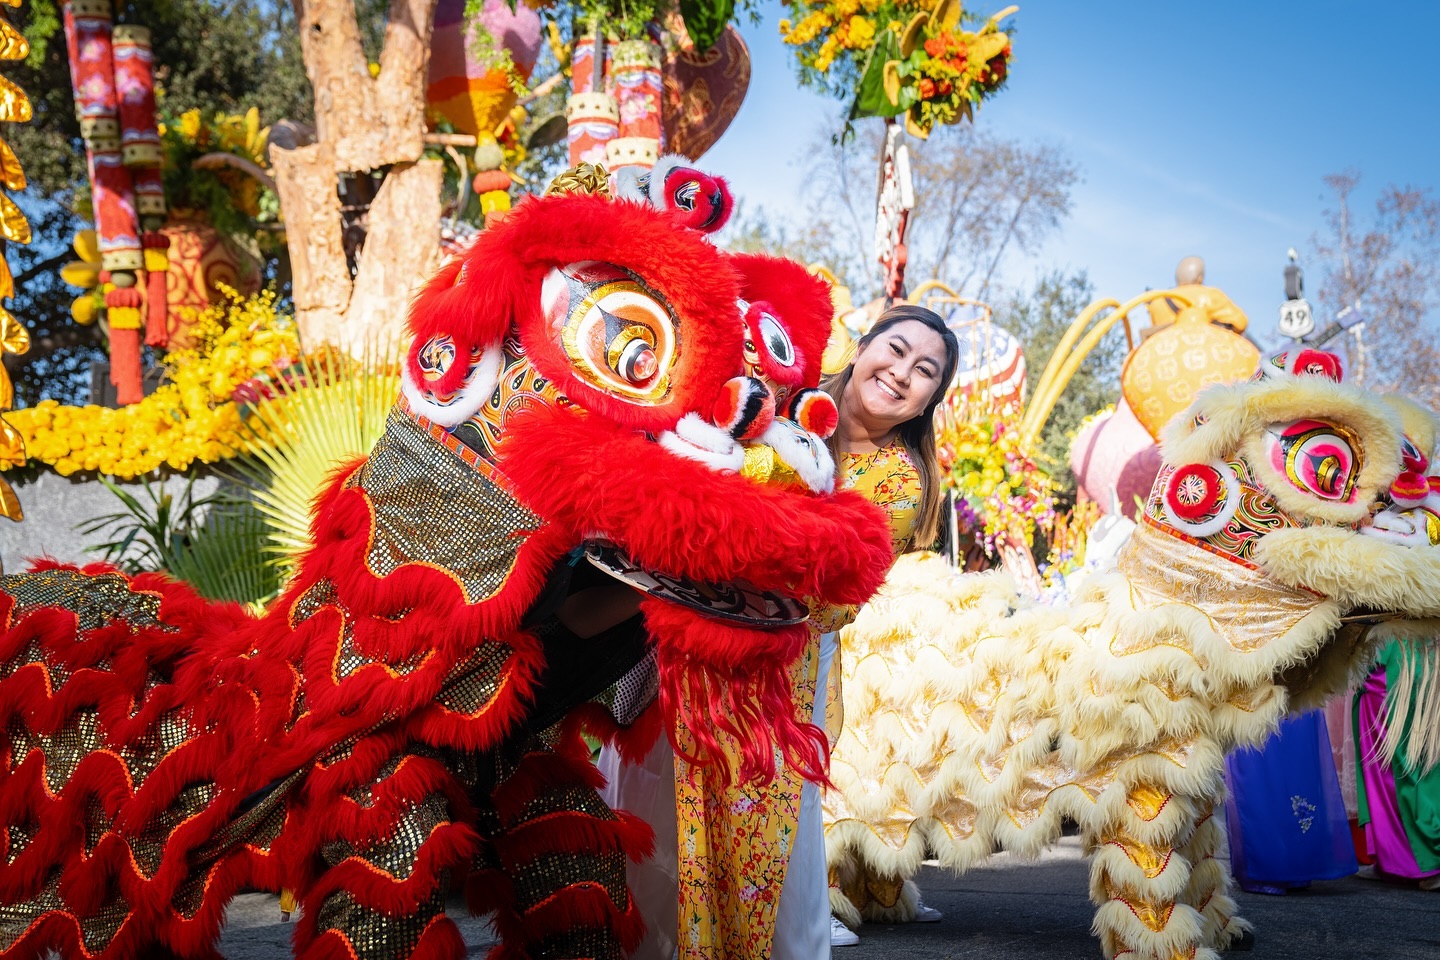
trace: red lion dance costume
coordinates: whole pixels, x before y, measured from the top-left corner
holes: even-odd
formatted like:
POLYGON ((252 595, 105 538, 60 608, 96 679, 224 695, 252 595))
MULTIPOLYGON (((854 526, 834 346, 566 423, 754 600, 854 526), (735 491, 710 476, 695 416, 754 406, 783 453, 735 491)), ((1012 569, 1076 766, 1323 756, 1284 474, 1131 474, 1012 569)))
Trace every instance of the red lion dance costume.
POLYGON ((0 584, 0 957, 212 957, 226 902, 241 888, 295 889, 304 908, 294 942, 300 958, 461 958, 466 948, 443 909, 450 885, 463 883, 473 910, 495 913, 499 957, 620 958, 643 931, 626 889, 624 859, 646 854, 649 829, 603 805, 577 728, 630 720, 653 691, 721 776, 772 777, 778 755, 815 777, 824 767, 819 732, 795 720, 784 671, 806 641, 800 600, 861 603, 878 584, 891 557, 884 519, 858 496, 835 492, 821 436, 834 427, 834 407, 814 391, 831 314, 827 289, 792 262, 720 252, 704 237, 729 211, 722 182, 670 163, 614 201, 594 168, 569 175, 570 192, 527 201, 436 275, 414 301, 404 394, 370 456, 343 469, 316 503, 311 547, 284 595, 258 620, 234 605, 210 603, 166 576, 44 565, 0 584), (607 576, 602 565, 652 585, 638 618, 582 642, 553 613, 565 595, 607 576))

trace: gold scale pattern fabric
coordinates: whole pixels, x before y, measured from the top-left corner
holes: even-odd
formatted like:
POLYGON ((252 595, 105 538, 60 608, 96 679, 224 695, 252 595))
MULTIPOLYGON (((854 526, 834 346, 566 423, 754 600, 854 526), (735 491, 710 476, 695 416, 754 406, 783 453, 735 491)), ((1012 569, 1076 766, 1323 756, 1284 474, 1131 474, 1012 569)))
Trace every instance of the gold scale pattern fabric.
POLYGON ((1230 745, 1267 729, 1284 708, 1286 694, 1265 679, 1285 656, 1276 635, 1310 638, 1309 618, 1323 615, 1321 597, 1268 581, 1251 567, 1143 526, 1115 574, 1094 578, 1069 611, 1023 609, 1011 583, 1002 574, 960 576, 941 557, 918 553, 901 558, 881 592, 842 634, 845 727, 833 752, 831 775, 837 787, 825 796, 827 853, 841 913, 888 921, 909 919, 914 900, 900 894, 927 855, 954 869, 968 869, 999 847, 1031 856, 1058 837, 1062 816, 1079 821, 1096 856, 1096 898, 1124 910, 1155 938, 1185 942, 1185 923, 1202 924, 1216 942, 1234 934, 1232 903, 1208 867, 1190 862, 1184 883, 1177 876, 1184 858, 1171 855, 1217 798, 1219 762, 1230 745), (1206 889, 1203 907, 1183 921, 1153 913, 1177 885, 1184 891, 1192 878, 1206 889), (1225 659, 1230 669, 1217 680, 1211 661, 1225 659))

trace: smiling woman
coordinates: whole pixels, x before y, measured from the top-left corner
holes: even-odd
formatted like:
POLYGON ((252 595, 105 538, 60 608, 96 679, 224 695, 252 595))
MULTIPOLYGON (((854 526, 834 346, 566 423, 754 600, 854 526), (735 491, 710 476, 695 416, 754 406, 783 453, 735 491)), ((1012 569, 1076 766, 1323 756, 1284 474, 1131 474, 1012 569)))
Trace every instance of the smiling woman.
POLYGON ((857 357, 851 365, 822 386, 835 399, 839 412, 839 426, 829 441, 835 462, 843 463, 846 455, 874 454, 893 445, 901 447, 919 474, 921 495, 908 545, 929 546, 938 536, 942 498, 933 424, 934 412, 954 376, 959 351, 956 338, 936 313, 921 306, 902 304, 886 310, 857 345, 857 357))

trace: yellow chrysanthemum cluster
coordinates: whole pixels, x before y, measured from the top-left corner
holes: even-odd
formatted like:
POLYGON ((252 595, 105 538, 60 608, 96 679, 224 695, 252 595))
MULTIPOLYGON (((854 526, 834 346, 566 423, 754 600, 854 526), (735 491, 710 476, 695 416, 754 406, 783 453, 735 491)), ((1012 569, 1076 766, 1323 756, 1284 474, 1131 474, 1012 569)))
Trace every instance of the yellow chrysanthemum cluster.
MULTIPOLYGON (((265 164, 265 150, 270 127, 260 127, 258 108, 252 107, 244 114, 230 114, 218 113, 208 122, 203 120, 199 109, 193 109, 180 115, 173 131, 182 139, 203 149, 234 153, 261 165, 265 164)), ((163 136, 172 131, 161 121, 158 132, 163 136)))
POLYGON ((937 0, 812 0, 789 0, 790 9, 802 14, 796 22, 786 18, 780 22, 780 31, 785 44, 808 49, 798 51, 801 62, 822 73, 828 72, 837 57, 848 51, 865 52, 873 46, 878 33, 889 27, 898 28, 917 13, 928 13, 939 5, 937 0))
POLYGON ((210 307, 200 315, 195 330, 197 347, 172 352, 166 356, 167 382, 137 404, 115 409, 89 405, 80 407, 62 406, 52 400, 6 414, 7 420, 23 434, 27 456, 66 476, 81 471, 92 471, 124 479, 138 477, 164 465, 178 471, 198 462, 213 463, 242 451, 255 423, 241 430, 241 413, 230 397, 241 383, 299 355, 293 319, 276 313, 271 291, 246 298, 231 293, 231 302, 210 307))
POLYGON ((946 487, 955 493, 958 507, 982 536, 988 550, 1001 538, 1028 545, 1037 527, 1048 531, 1055 520, 1055 484, 1019 444, 1018 415, 1011 411, 996 413, 952 393, 937 412, 937 452, 946 487))
MULTIPOLYGON (((172 126, 161 121, 158 128, 162 138, 178 139, 198 152, 214 152, 229 153, 242 157, 263 168, 268 166, 266 155, 269 127, 260 127, 258 108, 252 107, 243 114, 226 114, 218 111, 210 120, 204 119, 199 109, 189 110, 179 116, 172 126)), ((252 218, 259 215, 260 185, 253 177, 235 170, 221 169, 215 174, 231 193, 236 208, 252 218)))

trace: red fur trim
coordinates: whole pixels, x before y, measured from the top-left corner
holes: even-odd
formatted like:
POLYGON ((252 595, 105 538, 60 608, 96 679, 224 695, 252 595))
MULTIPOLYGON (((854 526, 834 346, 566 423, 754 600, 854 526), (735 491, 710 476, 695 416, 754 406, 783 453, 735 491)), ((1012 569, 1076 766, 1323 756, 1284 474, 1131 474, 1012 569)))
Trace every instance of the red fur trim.
POLYGON ((676 222, 685 227, 705 233, 712 233, 722 229, 733 211, 734 204, 728 183, 724 178, 708 174, 693 168, 680 166, 669 169, 662 186, 662 199, 665 208, 676 222))
POLYGON ((644 821, 625 811, 615 811, 616 819, 602 819, 580 811, 568 810, 549 814, 523 822, 494 840, 494 847, 505 864, 521 864, 536 857, 552 852, 585 853, 623 852, 630 860, 638 863, 653 856, 655 839, 653 829, 644 821))
POLYGON ((765 382, 753 377, 734 377, 724 385, 721 396, 711 414, 711 420, 717 426, 738 440, 749 440, 760 436, 772 424, 776 412, 774 396, 765 382))
POLYGON ((889 527, 882 510, 851 491, 818 497, 756 484, 740 476, 716 474, 700 464, 674 456, 639 434, 564 408, 533 408, 516 415, 511 432, 501 444, 500 462, 523 503, 577 540, 593 533, 619 542, 640 564, 674 575, 715 582, 743 579, 765 588, 786 590, 836 603, 863 603, 879 586, 892 561, 889 527))
POLYGON ((616 749, 624 762, 641 763, 656 743, 665 725, 658 701, 645 708, 632 724, 625 726, 616 723, 613 716, 607 708, 597 703, 582 704, 567 715, 564 729, 567 733, 583 731, 616 749))
MULTIPOLYGON (((456 924, 442 913, 436 915, 425 929, 413 951, 407 956, 407 960, 459 960, 466 956, 466 946, 456 924)), ((338 931, 326 930, 318 939, 306 938, 302 945, 301 928, 314 929, 308 910, 301 918, 296 931, 296 960, 355 960, 358 951, 338 931)))
POLYGON ((396 877, 356 856, 348 858, 323 873, 307 892, 307 902, 319 902, 332 893, 344 890, 365 908, 393 915, 413 914, 435 890, 443 871, 461 866, 474 854, 477 844, 475 831, 466 824, 449 823, 435 826, 415 856, 411 872, 403 878, 396 877))
POLYGON ((578 927, 609 928, 627 952, 633 951, 644 937, 645 924, 632 897, 626 897, 630 901, 624 908, 614 903, 606 889, 598 883, 588 881, 563 888, 525 912, 523 922, 531 942, 540 941, 548 934, 578 927))
POLYGON ((676 743, 677 753, 695 766, 714 766, 721 783, 730 783, 732 753, 738 753, 738 778, 745 782, 765 782, 775 777, 775 747, 779 748, 787 765, 814 782, 827 783, 828 743, 822 730, 797 718, 787 666, 802 652, 809 635, 805 623, 769 631, 749 629, 715 620, 674 604, 648 598, 640 604, 648 628, 656 640, 660 677, 660 701, 665 712, 690 730, 699 755, 687 756, 676 743))
POLYGON ((764 375, 773 383, 788 388, 803 386, 806 369, 801 349, 797 344, 780 309, 765 299, 750 303, 744 317, 747 336, 760 360, 764 375), (784 363, 772 351, 770 341, 765 337, 764 321, 767 316, 778 325, 790 341, 790 355, 784 358, 788 363, 784 363))
POLYGON ((578 760, 552 753, 535 752, 525 756, 515 771, 492 792, 492 801, 502 821, 508 826, 514 824, 523 814, 526 807, 546 789, 582 786, 597 790, 604 785, 604 778, 588 760, 578 760))
POLYGON ((824 391, 817 389, 807 389, 799 392, 791 400, 789 406, 789 417, 804 429, 827 440, 834 432, 838 425, 838 408, 834 400, 824 391))

